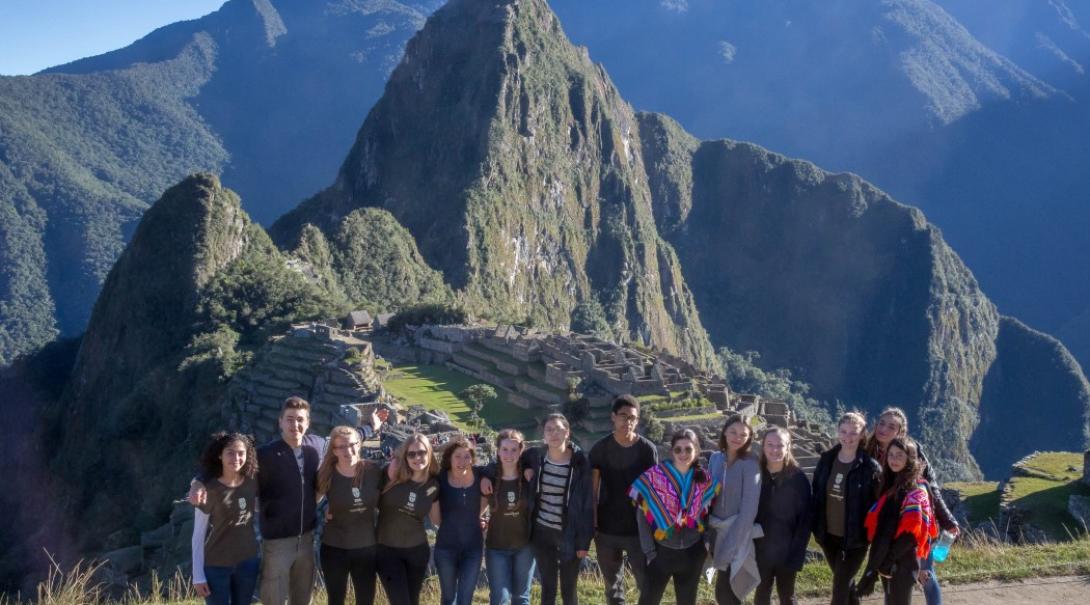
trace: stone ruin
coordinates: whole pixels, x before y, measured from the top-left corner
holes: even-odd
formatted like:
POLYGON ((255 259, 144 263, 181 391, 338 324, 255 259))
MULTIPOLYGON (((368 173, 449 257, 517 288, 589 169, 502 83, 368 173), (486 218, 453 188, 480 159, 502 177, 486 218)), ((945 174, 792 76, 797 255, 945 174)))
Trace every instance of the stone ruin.
POLYGON ((674 355, 617 344, 591 335, 545 331, 509 326, 458 325, 409 327, 410 344, 419 351, 417 356, 486 382, 501 390, 509 402, 528 411, 528 417, 536 419, 559 409, 573 397, 587 399, 587 413, 576 426, 591 437, 611 430, 609 407, 615 395, 633 394, 664 423, 667 435, 677 428, 695 428, 704 433, 710 447, 727 413, 741 413, 762 418, 766 424, 781 426, 792 432, 795 457, 808 473, 816 465, 819 454, 831 445, 820 426, 799 420, 785 402, 731 391, 724 378, 699 369, 674 355))
POLYGON ((286 334, 273 338, 257 355, 254 362, 234 376, 229 385, 223 408, 227 422, 245 432, 252 433, 260 444, 279 434, 277 422, 284 399, 294 395, 302 397, 311 404, 311 433, 326 436, 330 429, 344 420, 344 408, 378 403, 387 399, 374 366, 375 358, 371 342, 360 338, 355 332, 313 322, 293 325, 286 334))

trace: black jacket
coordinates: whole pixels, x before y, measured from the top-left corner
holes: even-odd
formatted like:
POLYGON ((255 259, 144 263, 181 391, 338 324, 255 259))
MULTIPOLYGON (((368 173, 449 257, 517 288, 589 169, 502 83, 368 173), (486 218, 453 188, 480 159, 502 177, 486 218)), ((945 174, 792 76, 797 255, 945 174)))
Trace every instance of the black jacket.
POLYGON ((900 573, 917 572, 920 567, 916 554, 916 541, 913 535, 906 533, 894 538, 900 519, 900 514, 903 501, 907 494, 907 490, 901 489, 889 496, 879 512, 876 532, 871 546, 866 569, 887 576, 892 575, 895 570, 900 573))
MULTIPOLYGON (((573 451, 571 460, 572 472, 567 494, 568 500, 563 523, 563 537, 561 551, 561 560, 569 560, 576 557, 576 551, 589 549, 594 532, 593 521, 593 502, 591 469, 588 456, 582 450, 573 444, 573 451)), ((534 518, 537 502, 541 489, 541 469, 547 448, 542 447, 531 449, 524 453, 522 460, 525 468, 533 470, 531 497, 529 504, 530 519, 534 518)), ((537 530, 537 524, 531 521, 531 534, 537 530)))
POLYGON ((811 486, 804 473, 797 468, 790 471, 783 471, 774 478, 768 471, 762 471, 761 492, 756 521, 761 525, 764 536, 755 541, 756 559, 760 568, 785 566, 796 571, 802 570, 811 529, 811 486))
MULTIPOLYGON (((864 523, 866 514, 875 501, 881 477, 881 469, 878 462, 865 453, 860 447, 846 477, 845 510, 845 525, 844 548, 851 549, 866 547, 868 543, 864 523)), ((824 544, 826 537, 826 488, 833 465, 841 449, 839 444, 822 454, 814 473, 812 485, 812 497, 813 531, 815 539, 819 544, 824 544)))
POLYGON ((279 438, 257 449, 261 536, 265 539, 275 539, 299 536, 314 529, 316 501, 315 495, 317 472, 320 461, 320 453, 324 448, 324 441, 319 437, 307 434, 303 437, 302 448, 304 460, 303 473, 300 472, 292 449, 283 439, 279 438))
POLYGON ((923 478, 927 481, 930 500, 938 525, 945 530, 952 531, 958 527, 958 523, 942 498, 941 488, 936 479, 934 472, 925 455, 921 446, 917 444, 918 455, 921 461, 924 465, 923 478))

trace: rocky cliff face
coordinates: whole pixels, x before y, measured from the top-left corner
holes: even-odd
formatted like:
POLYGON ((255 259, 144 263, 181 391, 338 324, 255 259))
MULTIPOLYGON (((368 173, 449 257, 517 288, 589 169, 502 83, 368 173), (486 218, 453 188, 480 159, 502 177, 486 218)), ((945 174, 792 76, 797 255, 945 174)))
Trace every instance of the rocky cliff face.
POLYGON ((46 409, 42 440, 53 445, 50 468, 66 494, 67 514, 81 540, 78 548, 101 548, 119 544, 158 523, 193 467, 207 433, 224 426, 219 403, 228 373, 245 358, 247 341, 263 342, 259 330, 311 314, 320 316, 329 309, 327 296, 288 267, 288 261, 241 209, 238 197, 211 175, 195 175, 172 188, 145 213, 131 241, 107 277, 64 394, 46 409))
POLYGON ((807 162, 789 160, 753 145, 728 141, 697 142, 664 116, 643 113, 640 120, 646 156, 656 168, 650 176, 657 195, 656 218, 676 248, 713 342, 739 350, 757 350, 770 367, 798 368, 818 398, 873 409, 886 405, 901 405, 916 417, 952 423, 927 444, 944 460, 977 472, 964 437, 973 431, 984 375, 996 357, 997 313, 967 269, 918 210, 900 204, 854 175, 827 173, 807 162))
POLYGON ((403 62, 392 75, 385 94, 369 115, 334 185, 277 222, 272 231, 280 241, 292 241, 308 222, 330 233, 355 209, 372 205, 386 209, 413 235, 425 260, 440 271, 472 309, 503 319, 566 327, 578 303, 597 298, 615 332, 687 356, 708 367, 715 359, 674 252, 655 229, 635 113, 621 98, 607 76, 564 37, 557 20, 544 2, 491 2, 456 0, 435 13, 420 34, 410 42, 403 62))

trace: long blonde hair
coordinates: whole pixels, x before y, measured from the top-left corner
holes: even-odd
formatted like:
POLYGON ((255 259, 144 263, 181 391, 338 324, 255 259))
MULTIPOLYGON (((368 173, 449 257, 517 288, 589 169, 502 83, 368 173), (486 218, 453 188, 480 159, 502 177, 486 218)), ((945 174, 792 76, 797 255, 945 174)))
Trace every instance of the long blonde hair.
MULTIPOLYGON (((362 438, 357 429, 344 425, 333 427, 330 434, 325 454, 318 470, 317 491, 319 495, 327 494, 330 488, 333 475, 336 470, 337 459, 334 451, 335 439, 340 438, 351 440, 354 436, 362 444, 362 438)), ((358 488, 362 486, 363 475, 369 463, 361 458, 355 467, 355 474, 353 478, 353 486, 358 488)))
POLYGON ((426 457, 428 464, 426 471, 429 478, 438 475, 439 464, 436 458, 429 437, 419 433, 413 433, 395 450, 395 458, 398 463, 395 477, 387 485, 383 492, 388 491, 398 485, 412 480, 412 470, 408 463, 407 453, 411 444, 416 443, 422 444, 427 452, 426 457))
POLYGON ((790 433, 787 429, 777 426, 772 426, 761 433, 761 446, 760 450, 759 463, 761 470, 768 471, 768 461, 764 449, 764 442, 767 437, 772 434, 776 434, 780 439, 785 451, 783 463, 783 470, 789 470, 798 469, 799 465, 793 456, 792 449, 792 438, 790 433))

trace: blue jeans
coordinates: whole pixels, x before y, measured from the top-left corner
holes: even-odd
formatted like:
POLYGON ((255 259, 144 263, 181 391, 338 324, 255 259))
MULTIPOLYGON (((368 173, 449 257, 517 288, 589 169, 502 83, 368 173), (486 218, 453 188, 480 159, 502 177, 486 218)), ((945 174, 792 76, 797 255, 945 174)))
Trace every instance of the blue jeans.
POLYGON ((942 605, 942 600, 941 591, 934 569, 934 562, 930 553, 927 558, 921 561, 921 569, 930 572, 927 581, 923 583, 922 588, 925 597, 926 605, 942 605))
POLYGON ((486 571, 490 588, 490 605, 529 605, 535 563, 531 547, 527 545, 520 549, 486 549, 486 571))
POLYGON ((204 569, 207 583, 211 594, 205 598, 206 605, 249 605, 253 596, 257 582, 260 565, 260 558, 255 557, 241 562, 234 567, 214 566, 205 566, 204 569))
POLYGON ((474 591, 476 587, 481 565, 482 553, 480 549, 465 550, 451 549, 436 547, 434 551, 434 562, 439 579, 441 594, 440 601, 442 605, 472 605, 474 591))

